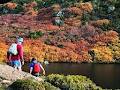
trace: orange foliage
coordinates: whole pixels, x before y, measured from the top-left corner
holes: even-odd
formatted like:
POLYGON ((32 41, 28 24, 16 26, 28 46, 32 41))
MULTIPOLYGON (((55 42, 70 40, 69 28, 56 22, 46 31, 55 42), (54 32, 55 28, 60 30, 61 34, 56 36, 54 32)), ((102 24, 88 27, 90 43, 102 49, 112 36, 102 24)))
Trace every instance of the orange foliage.
POLYGON ((17 4, 15 3, 8 2, 6 5, 7 8, 11 9, 15 9, 17 6, 17 4))
POLYGON ((65 22, 67 24, 71 26, 76 26, 77 27, 81 26, 81 21, 79 19, 75 18, 68 18, 70 19, 66 19, 65 22))
POLYGON ((88 61, 90 60, 90 55, 89 57, 88 53, 85 53, 81 56, 78 54, 69 49, 65 48, 66 49, 63 49, 53 46, 46 45, 41 42, 37 40, 33 41, 32 40, 28 40, 26 41, 25 42, 24 46, 25 58, 26 60, 30 60, 32 57, 36 57, 39 61, 44 62, 42 61, 47 60, 51 62, 81 62, 85 60, 88 61))
POLYGON ((27 11, 25 14, 35 16, 37 16, 38 12, 39 11, 36 11, 32 9, 32 10, 27 11))
POLYGON ((77 7, 84 11, 91 12, 93 10, 93 6, 91 2, 87 2, 85 3, 79 3, 75 5, 77 7))
POLYGON ((119 40, 118 33, 112 30, 109 31, 100 33, 98 33, 92 37, 92 41, 99 42, 99 41, 107 44, 107 43, 114 42, 118 41, 119 40))
POLYGON ((112 42, 118 41, 119 40, 118 33, 114 31, 111 30, 111 31, 106 32, 101 34, 100 37, 100 41, 107 43, 112 42))
POLYGON ((7 45, 3 42, 1 42, 0 45, 0 62, 3 61, 1 62, 6 61, 7 53, 8 45, 7 45))
POLYGON ((32 15, 33 16, 37 16, 38 12, 39 11, 35 11, 33 8, 38 5, 37 4, 36 2, 30 2, 32 3, 24 4, 24 10, 25 14, 32 15))
MULTIPOLYGON (((91 59, 91 58, 87 52, 88 51, 83 51, 82 54, 78 54, 74 52, 75 51, 71 49, 73 48, 69 49, 71 48, 63 48, 63 49, 53 46, 46 45, 41 42, 42 41, 34 40, 25 40, 24 45, 24 58, 27 62, 28 61, 33 57, 37 58, 40 62, 44 62, 42 61, 47 60, 51 62, 81 62, 90 61, 91 59)), ((4 43, 0 43, 0 60, 5 60, 6 58, 6 53, 8 49, 8 45, 7 45, 4 43)))
POLYGON ((76 51, 88 51, 89 47, 88 49, 89 45, 89 43, 83 39, 81 40, 80 41, 76 43, 77 49, 81 49, 79 50, 76 51))
POLYGON ((111 22, 107 19, 101 19, 103 20, 91 21, 91 24, 97 26, 101 26, 105 24, 106 25, 107 25, 111 22))
POLYGON ((82 15, 82 12, 80 8, 75 7, 71 7, 67 9, 68 11, 74 14, 81 15, 82 15))
POLYGON ((71 50, 75 51, 76 47, 76 44, 69 42, 64 42, 62 43, 66 49, 66 47, 69 48, 71 50))
POLYGON ((39 61, 43 61, 44 60, 43 56, 44 58, 44 52, 43 54, 42 50, 41 46, 42 48, 42 43, 39 41, 26 40, 24 43, 24 50, 25 60, 29 60, 33 57, 37 58, 39 61))

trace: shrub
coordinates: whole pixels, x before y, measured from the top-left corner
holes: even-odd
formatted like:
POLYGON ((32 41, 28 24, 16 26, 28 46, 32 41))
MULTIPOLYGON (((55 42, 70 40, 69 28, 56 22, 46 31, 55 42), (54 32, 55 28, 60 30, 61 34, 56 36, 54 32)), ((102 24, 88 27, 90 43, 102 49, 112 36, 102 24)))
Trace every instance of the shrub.
POLYGON ((53 85, 60 88, 60 89, 65 90, 103 90, 101 88, 96 86, 92 81, 84 76, 78 76, 80 75, 73 76, 75 75, 69 75, 67 76, 55 74, 52 74, 47 76, 47 81, 53 85))
POLYGON ((101 20, 93 21, 92 24, 96 26, 100 26, 109 25, 110 23, 111 22, 107 19, 103 19, 101 20))
POLYGON ((43 32, 39 31, 37 32, 30 32, 29 35, 30 38, 35 39, 43 36, 45 34, 43 32))
POLYGON ((35 0, 12 0, 12 2, 23 5, 23 4, 32 2, 33 1, 35 0))
POLYGON ((48 45, 53 45, 52 41, 49 39, 47 39, 43 42, 48 45))
POLYGON ((1 5, 0 8, 0 13, 3 14, 9 14, 7 13, 13 14, 17 14, 23 11, 23 7, 20 5, 18 4, 17 6, 14 2, 12 7, 12 4, 11 7, 8 3, 5 7, 5 5, 1 5))
POLYGON ((82 17, 81 21, 82 19, 82 24, 85 25, 90 21, 90 14, 88 12, 84 12, 82 16, 82 17))
POLYGON ((64 48, 64 45, 60 44, 58 45, 57 46, 57 47, 62 48, 64 48))
POLYGON ((45 89, 44 85, 40 82, 35 81, 31 79, 27 79, 23 80, 18 80, 16 81, 11 85, 8 87, 12 90, 45 90, 45 89))
POLYGON ((2 61, 6 60, 6 56, 8 47, 4 42, 1 42, 0 45, 0 62, 4 62, 2 61))
POLYGON ((81 15, 82 13, 81 9, 76 7, 71 7, 67 9, 71 14, 76 15, 81 15))
POLYGON ((44 84, 45 88, 45 90, 60 90, 60 89, 54 86, 50 83, 49 82, 45 82, 44 84))
POLYGON ((118 60, 120 59, 120 42, 118 41, 119 42, 114 42, 110 44, 109 45, 110 50, 111 49, 113 55, 113 59, 118 60))
POLYGON ((112 52, 110 48, 105 46, 96 45, 96 47, 95 45, 93 49, 92 49, 94 52, 94 60, 98 62, 100 61, 103 62, 109 62, 113 61, 113 57, 112 52))
POLYGON ((6 7, 10 9, 14 9, 18 6, 17 5, 16 3, 12 3, 10 2, 6 4, 6 7))
POLYGON ((93 10, 93 6, 91 2, 88 2, 84 3, 80 3, 76 6, 78 7, 82 10, 87 12, 91 12, 93 10))

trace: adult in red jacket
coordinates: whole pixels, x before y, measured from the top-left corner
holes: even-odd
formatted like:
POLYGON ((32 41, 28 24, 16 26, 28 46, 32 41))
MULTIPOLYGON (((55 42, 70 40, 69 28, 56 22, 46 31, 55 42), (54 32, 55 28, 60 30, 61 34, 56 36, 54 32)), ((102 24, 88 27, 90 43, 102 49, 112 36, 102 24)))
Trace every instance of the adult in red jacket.
POLYGON ((14 55, 10 54, 8 58, 11 63, 11 64, 14 68, 19 70, 19 71, 23 70, 21 68, 24 63, 23 54, 23 47, 22 42, 23 44, 23 38, 19 37, 19 39, 18 37, 16 42, 17 44, 17 50, 18 54, 16 55, 14 55), (22 61, 22 65, 21 63, 22 61))

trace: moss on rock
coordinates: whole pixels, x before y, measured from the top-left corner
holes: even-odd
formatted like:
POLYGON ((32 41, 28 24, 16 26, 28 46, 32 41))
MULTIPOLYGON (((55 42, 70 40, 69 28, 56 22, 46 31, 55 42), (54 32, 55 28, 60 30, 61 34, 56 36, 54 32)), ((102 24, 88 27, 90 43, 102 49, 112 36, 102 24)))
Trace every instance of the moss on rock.
POLYGON ((47 78, 47 81, 57 87, 58 87, 63 90, 101 90, 103 89, 97 86, 88 78, 84 76, 77 75, 73 75, 63 76, 65 75, 51 74, 53 75, 49 75, 47 78))
POLYGON ((40 82, 35 81, 31 79, 26 79, 24 80, 19 80, 15 81, 12 85, 8 86, 10 87, 10 90, 45 90, 45 89, 44 85, 40 82))

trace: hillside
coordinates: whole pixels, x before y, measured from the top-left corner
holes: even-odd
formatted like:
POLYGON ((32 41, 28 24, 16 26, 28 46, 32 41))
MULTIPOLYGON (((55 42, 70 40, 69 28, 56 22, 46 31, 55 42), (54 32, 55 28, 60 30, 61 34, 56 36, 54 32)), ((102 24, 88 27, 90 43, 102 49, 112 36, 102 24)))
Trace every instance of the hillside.
POLYGON ((84 0, 65 0, 67 1, 62 0, 58 1, 50 0, 41 0, 43 1, 35 0, 27 0, 21 1, 23 0, 16 1, 18 0, 12 0, 11 2, 3 4, 0 5, 0 61, 2 61, 6 60, 6 53, 9 46, 15 39, 18 35, 24 38, 24 52, 25 60, 27 61, 31 59, 32 57, 36 57, 39 61, 44 62, 42 61, 47 60, 51 62, 119 62, 120 54, 119 26, 119 17, 120 17, 118 13, 120 10, 120 1, 109 0, 105 1, 97 0, 97 2, 94 0, 87 2, 84 0))

